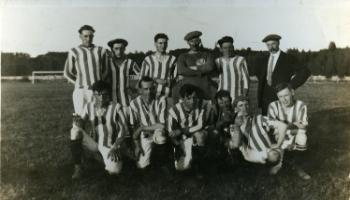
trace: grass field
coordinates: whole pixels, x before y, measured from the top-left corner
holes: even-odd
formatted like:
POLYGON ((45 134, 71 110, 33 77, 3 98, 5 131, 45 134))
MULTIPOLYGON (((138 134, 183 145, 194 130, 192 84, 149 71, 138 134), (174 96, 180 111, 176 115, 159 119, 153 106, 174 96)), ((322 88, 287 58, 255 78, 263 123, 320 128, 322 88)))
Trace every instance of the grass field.
MULTIPOLYGON (((130 165, 126 165, 122 175, 113 178, 106 176, 100 166, 93 166, 89 168, 88 175, 80 181, 74 182, 70 179, 72 169, 68 145, 71 122, 71 114, 73 109, 71 100, 72 86, 62 82, 43 82, 35 85, 25 82, 2 82, 1 123, 1 187, 0 194, 2 200, 9 199, 211 199, 230 199, 279 200, 290 199, 294 200, 305 199, 319 200, 324 199, 348 200, 350 196, 350 181, 349 177, 350 165, 350 83, 308 83, 297 91, 297 96, 308 104, 310 120, 308 162, 308 172, 314 177, 309 181, 301 181, 287 166, 276 176, 269 176, 261 166, 251 165, 244 165, 239 168, 208 175, 204 181, 198 181, 190 176, 174 176, 170 179, 164 179, 162 175, 154 171, 141 174, 130 165)), ((252 84, 251 96, 254 104, 254 96, 256 85, 252 84)))

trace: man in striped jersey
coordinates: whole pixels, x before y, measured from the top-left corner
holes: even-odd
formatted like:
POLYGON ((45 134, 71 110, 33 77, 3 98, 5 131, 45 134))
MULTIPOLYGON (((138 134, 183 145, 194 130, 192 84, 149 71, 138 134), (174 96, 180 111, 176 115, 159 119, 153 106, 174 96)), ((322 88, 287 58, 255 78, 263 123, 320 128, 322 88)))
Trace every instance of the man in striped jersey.
POLYGON ((206 165, 204 161, 205 157, 204 157, 206 149, 205 141, 208 134, 206 129, 210 108, 210 103, 198 98, 198 88, 192 85, 186 84, 180 88, 180 95, 181 101, 174 105, 169 111, 167 128, 170 136, 175 146, 175 168, 180 171, 189 169, 191 166, 191 161, 197 170, 199 179, 202 175, 203 167, 206 165))
POLYGON ((111 48, 112 54, 109 59, 109 64, 111 72, 110 71, 109 78, 112 85, 112 100, 119 102, 123 106, 123 110, 126 115, 127 113, 127 108, 131 100, 130 97, 131 93, 134 93, 130 84, 130 75, 132 74, 139 75, 139 68, 136 62, 132 60, 125 55, 125 49, 129 43, 125 39, 121 39, 117 38, 108 42, 108 46, 111 48))
POLYGON ((86 133, 83 124, 73 126, 71 130, 71 151, 75 168, 72 177, 74 179, 81 177, 82 173, 81 160, 83 147, 95 154, 101 153, 103 161, 105 165, 105 170, 110 174, 116 174, 120 173, 122 168, 121 153, 124 137, 127 132, 127 128, 125 124, 125 118, 121 109, 121 107, 118 103, 111 101, 110 94, 110 86, 108 83, 101 81, 97 81, 92 86, 93 96, 93 100, 85 105, 83 113, 77 117, 85 121, 82 122, 90 122, 93 130, 97 135, 98 139, 97 140, 92 136, 86 133))
POLYGON ((281 83, 276 85, 275 89, 277 94, 278 100, 271 103, 268 108, 268 117, 274 120, 278 120, 283 122, 287 124, 288 128, 286 138, 283 143, 282 148, 287 149, 286 156, 290 156, 291 163, 296 169, 299 176, 303 179, 307 180, 312 177, 304 171, 301 166, 306 163, 303 159, 304 155, 303 156, 304 152, 307 148, 307 141, 306 130, 308 125, 307 112, 307 107, 305 103, 299 100, 295 100, 294 95, 294 91, 291 86, 287 83, 281 83))
POLYGON ((167 149, 165 143, 166 143, 165 126, 166 104, 166 99, 164 96, 156 97, 155 94, 155 85, 154 81, 149 77, 145 76, 140 79, 139 86, 141 95, 140 95, 130 102, 130 123, 133 127, 133 138, 135 146, 135 155, 137 162, 137 166, 142 169, 145 168, 151 164, 151 157, 152 151, 155 147, 158 152, 164 160, 156 160, 157 164, 159 164, 165 167, 168 164, 166 160, 166 151, 167 149))
POLYGON ((91 101, 92 96, 92 92, 91 87, 96 81, 101 80, 106 80, 108 72, 107 62, 108 60, 107 51, 103 47, 95 46, 93 43, 93 39, 95 30, 90 25, 83 25, 79 30, 80 37, 82 44, 69 50, 67 59, 65 64, 64 71, 64 76, 71 82, 75 84, 75 88, 73 92, 73 101, 74 109, 75 113, 81 114, 84 106, 87 102, 91 101))
POLYGON ((157 97, 162 95, 169 96, 172 85, 177 75, 176 60, 175 56, 170 55, 166 53, 167 48, 168 44, 168 36, 163 33, 159 33, 155 35, 154 40, 156 51, 155 53, 148 56, 143 61, 140 74, 140 78, 147 76, 152 78, 157 84, 156 89, 156 93, 157 97))
POLYGON ((283 152, 281 146, 284 140, 287 128, 286 124, 277 120, 271 120, 264 116, 260 115, 252 116, 250 113, 249 102, 247 97, 243 96, 238 96, 235 101, 234 104, 237 111, 237 115, 233 129, 231 135, 239 134, 243 137, 232 137, 232 142, 234 145, 229 146, 233 149, 239 148, 243 156, 247 161, 251 162, 264 164, 268 164, 273 166, 270 170, 270 174, 276 174, 279 170, 281 165, 281 161, 283 156, 283 152), (270 132, 274 131, 275 135, 270 132), (238 139, 242 141, 234 141, 238 139))
POLYGON ((217 42, 220 46, 220 50, 223 55, 215 60, 216 65, 219 72, 219 85, 218 90, 226 90, 230 92, 231 96, 233 102, 237 96, 248 96, 249 82, 249 75, 246 61, 244 57, 240 56, 234 54, 233 38, 229 36, 224 36, 217 42))

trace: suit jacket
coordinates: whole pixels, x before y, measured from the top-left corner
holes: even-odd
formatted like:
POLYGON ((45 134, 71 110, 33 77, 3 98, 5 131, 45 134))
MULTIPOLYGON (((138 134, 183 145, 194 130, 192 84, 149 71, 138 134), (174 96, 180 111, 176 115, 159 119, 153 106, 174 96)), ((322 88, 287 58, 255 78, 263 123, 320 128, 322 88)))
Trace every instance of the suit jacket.
POLYGON ((272 100, 277 99, 274 89, 276 85, 280 83, 285 82, 289 83, 294 90, 300 86, 305 83, 310 75, 310 72, 308 68, 302 64, 298 62, 296 58, 281 51, 281 52, 275 66, 274 70, 272 74, 272 82, 271 86, 268 86, 266 78, 267 74, 268 62, 270 54, 268 54, 261 58, 257 64, 256 74, 258 79, 258 102, 260 108, 263 101, 267 99, 272 100))

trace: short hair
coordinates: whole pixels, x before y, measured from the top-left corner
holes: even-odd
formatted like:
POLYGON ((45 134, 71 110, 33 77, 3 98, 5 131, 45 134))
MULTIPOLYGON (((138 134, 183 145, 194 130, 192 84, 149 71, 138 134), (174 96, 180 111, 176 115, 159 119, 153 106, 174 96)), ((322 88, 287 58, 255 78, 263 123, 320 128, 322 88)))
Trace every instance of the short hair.
POLYGON ((233 104, 234 106, 235 108, 240 101, 245 101, 249 102, 249 98, 246 96, 243 95, 236 97, 233 104))
POLYGON ((278 84, 277 84, 274 89, 275 89, 276 94, 277 93, 287 88, 290 90, 292 90, 293 89, 291 85, 289 83, 283 82, 278 84))
POLYGON ((232 37, 228 36, 225 36, 223 37, 219 40, 218 41, 219 46, 222 47, 222 44, 226 42, 232 43, 232 45, 234 41, 232 37))
POLYGON ((168 36, 166 34, 162 33, 157 33, 154 37, 154 42, 157 42, 159 38, 160 39, 164 39, 169 40, 168 36))
POLYGON ((110 84, 107 83, 107 82, 100 80, 96 82, 92 85, 92 88, 91 86, 92 91, 95 91, 100 92, 106 90, 109 92, 111 91, 111 87, 110 84))
POLYGON ((89 25, 83 25, 83 26, 79 28, 78 32, 81 34, 83 30, 88 30, 93 32, 94 34, 95 31, 93 27, 89 25))
POLYGON ((138 87, 141 88, 142 84, 141 86, 142 82, 150 82, 154 83, 154 81, 151 77, 147 76, 143 76, 138 83, 138 87))
POLYGON ((197 87, 193 85, 189 84, 184 84, 180 89, 179 94, 180 92, 180 97, 183 98, 188 96, 194 93, 196 93, 197 96, 199 92, 197 87))
POLYGON ((215 96, 215 100, 218 101, 216 100, 221 99, 225 97, 226 97, 230 99, 231 102, 232 100, 230 93, 226 90, 221 90, 217 92, 215 96))

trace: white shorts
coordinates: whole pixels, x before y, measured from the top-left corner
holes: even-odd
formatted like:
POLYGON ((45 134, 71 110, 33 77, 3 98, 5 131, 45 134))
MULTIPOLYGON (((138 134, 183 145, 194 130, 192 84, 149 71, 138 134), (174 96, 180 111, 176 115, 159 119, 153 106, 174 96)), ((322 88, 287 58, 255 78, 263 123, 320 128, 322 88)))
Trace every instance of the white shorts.
POLYGON ((144 168, 150 165, 150 160, 152 149, 153 143, 153 139, 152 135, 145 137, 145 135, 143 131, 140 136, 140 139, 141 147, 144 153, 144 155, 140 155, 139 160, 138 158, 137 164, 138 168, 144 168))
POLYGON ((84 106, 89 102, 93 101, 92 100, 93 93, 92 90, 88 89, 80 88, 75 88, 72 95, 73 99, 74 112, 80 115, 84 114, 83 113, 84 106))
POLYGON ((82 141, 83 147, 84 147, 93 153, 98 153, 98 152, 102 155, 103 161, 105 165, 105 170, 112 174, 117 174, 121 172, 122 168, 122 161, 112 161, 111 158, 107 158, 110 148, 103 146, 103 137, 99 136, 99 142, 97 143, 94 139, 84 132, 82 141))
POLYGON ((288 130, 286 135, 286 139, 282 144, 282 149, 295 150, 299 151, 303 151, 307 150, 307 139, 306 130, 302 129, 298 129, 296 134, 294 135, 292 134, 290 130, 288 130))
POLYGON ((192 137, 190 138, 184 139, 180 141, 180 147, 185 153, 185 155, 181 157, 177 160, 175 160, 175 169, 179 171, 181 171, 189 169, 191 167, 192 155, 192 151, 193 141, 192 137))

